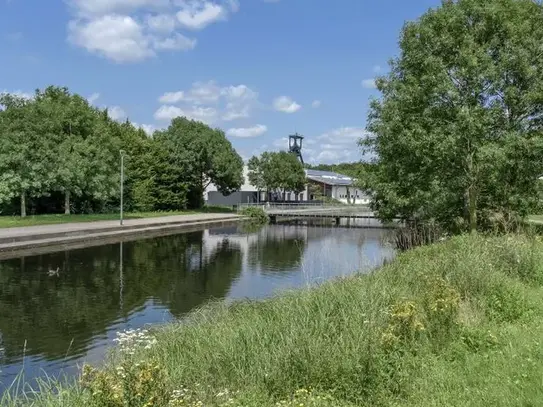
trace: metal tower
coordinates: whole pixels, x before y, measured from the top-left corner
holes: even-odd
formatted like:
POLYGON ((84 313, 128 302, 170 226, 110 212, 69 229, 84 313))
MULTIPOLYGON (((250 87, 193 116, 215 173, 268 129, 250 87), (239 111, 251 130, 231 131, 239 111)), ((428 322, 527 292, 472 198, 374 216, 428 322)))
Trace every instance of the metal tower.
POLYGON ((303 142, 304 137, 300 135, 297 133, 293 134, 295 135, 290 135, 289 138, 289 152, 294 153, 300 160, 303 165, 305 163, 304 162, 301 151, 302 150, 303 142))

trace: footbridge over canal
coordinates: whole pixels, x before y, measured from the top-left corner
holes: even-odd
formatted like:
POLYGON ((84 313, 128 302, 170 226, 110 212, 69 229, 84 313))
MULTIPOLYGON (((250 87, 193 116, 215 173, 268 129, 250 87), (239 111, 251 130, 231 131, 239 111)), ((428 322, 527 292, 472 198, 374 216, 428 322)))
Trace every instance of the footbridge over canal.
POLYGON ((298 219, 299 218, 327 218, 334 219, 338 225, 341 219, 365 219, 372 220, 380 224, 379 220, 369 207, 361 205, 338 205, 318 204, 296 203, 275 203, 271 204, 243 205, 242 208, 250 206, 254 206, 261 207, 267 214, 273 223, 280 218, 298 219))

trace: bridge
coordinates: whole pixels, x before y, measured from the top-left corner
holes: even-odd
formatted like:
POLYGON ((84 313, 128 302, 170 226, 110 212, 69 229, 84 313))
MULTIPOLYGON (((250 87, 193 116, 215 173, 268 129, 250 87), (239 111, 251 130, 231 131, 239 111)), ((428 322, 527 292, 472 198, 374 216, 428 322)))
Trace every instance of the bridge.
POLYGON ((261 207, 268 215, 273 224, 279 217, 286 218, 327 218, 334 219, 339 225, 340 219, 371 219, 378 220, 377 216, 371 211, 369 207, 361 205, 341 205, 317 203, 273 203, 268 204, 246 204, 241 206, 240 209, 248 207, 261 207))

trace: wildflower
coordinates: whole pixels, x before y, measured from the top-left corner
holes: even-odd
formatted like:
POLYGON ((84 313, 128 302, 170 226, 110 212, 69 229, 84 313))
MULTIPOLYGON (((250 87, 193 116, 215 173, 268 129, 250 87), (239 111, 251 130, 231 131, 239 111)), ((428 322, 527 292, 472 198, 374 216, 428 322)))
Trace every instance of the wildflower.
POLYGON ((145 349, 150 349, 158 343, 155 337, 149 334, 149 331, 145 329, 130 329, 123 332, 117 332, 117 336, 114 340, 118 345, 121 352, 130 355, 134 355, 137 350, 142 348, 145 349))

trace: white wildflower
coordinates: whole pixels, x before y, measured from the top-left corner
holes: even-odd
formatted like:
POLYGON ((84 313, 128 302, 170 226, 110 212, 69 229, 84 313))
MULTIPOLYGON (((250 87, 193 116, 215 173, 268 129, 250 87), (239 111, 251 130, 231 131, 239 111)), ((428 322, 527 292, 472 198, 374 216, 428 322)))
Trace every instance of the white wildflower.
POLYGON ((121 352, 131 355, 134 355, 136 350, 143 348, 144 349, 151 349, 157 342, 156 338, 150 334, 148 330, 144 329, 130 329, 123 332, 117 332, 117 338, 113 340, 118 344, 118 345, 121 352))

